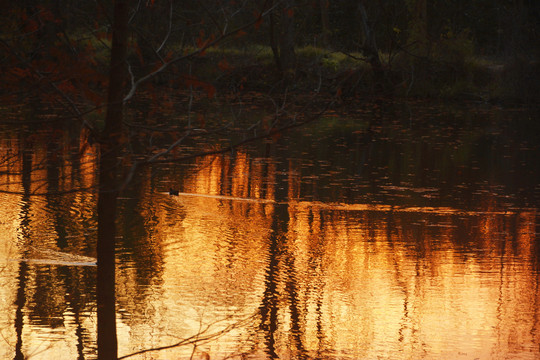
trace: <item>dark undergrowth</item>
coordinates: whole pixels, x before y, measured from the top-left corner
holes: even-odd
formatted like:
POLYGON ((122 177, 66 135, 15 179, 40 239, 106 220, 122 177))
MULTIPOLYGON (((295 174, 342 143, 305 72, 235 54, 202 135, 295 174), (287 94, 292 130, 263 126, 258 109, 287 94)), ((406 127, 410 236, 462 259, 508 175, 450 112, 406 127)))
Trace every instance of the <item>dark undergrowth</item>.
POLYGON ((519 104, 534 105, 540 101, 540 62, 517 58, 506 61, 456 53, 444 52, 428 57, 416 57, 402 53, 396 55, 380 54, 383 76, 377 78, 370 64, 364 60, 361 54, 348 54, 326 50, 309 46, 297 50, 297 60, 293 75, 286 77, 278 71, 269 48, 257 47, 250 47, 243 49, 219 49, 207 51, 204 55, 193 60, 194 75, 213 84, 220 92, 246 92, 253 91, 270 94, 286 90, 290 93, 314 94, 338 97, 341 101, 370 97, 423 98, 472 101, 501 104, 519 104))

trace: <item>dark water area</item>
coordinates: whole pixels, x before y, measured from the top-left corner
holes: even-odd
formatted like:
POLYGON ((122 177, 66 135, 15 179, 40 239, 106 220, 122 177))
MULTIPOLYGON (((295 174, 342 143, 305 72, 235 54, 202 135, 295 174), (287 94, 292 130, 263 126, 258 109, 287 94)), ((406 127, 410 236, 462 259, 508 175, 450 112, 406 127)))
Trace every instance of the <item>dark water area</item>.
MULTIPOLYGON (((201 157, 182 164, 161 164, 141 169, 121 195, 118 219, 116 319, 120 357, 140 352, 128 359, 412 359, 536 359, 540 357, 540 160, 540 124, 537 110, 408 102, 404 104, 371 104, 353 111, 328 113, 309 125, 230 153, 201 157), (168 195, 170 187, 179 191, 177 196, 168 195), (158 351, 142 351, 175 345, 158 351)), ((59 129, 14 131, 12 127, 2 130, 0 140, 0 359, 97 359, 96 249, 97 227, 96 201, 97 149, 87 143, 84 133, 59 129)))

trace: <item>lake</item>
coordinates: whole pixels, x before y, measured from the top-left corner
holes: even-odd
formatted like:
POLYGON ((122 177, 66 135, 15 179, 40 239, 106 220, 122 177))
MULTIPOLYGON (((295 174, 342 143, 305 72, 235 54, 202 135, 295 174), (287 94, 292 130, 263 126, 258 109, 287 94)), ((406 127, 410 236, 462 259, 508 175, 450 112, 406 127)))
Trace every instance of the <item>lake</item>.
MULTIPOLYGON (((369 103, 346 113, 335 111, 306 126, 232 152, 197 158, 186 163, 156 165, 141 169, 121 194, 117 223, 116 314, 120 358, 139 359, 535 359, 540 358, 540 124, 537 110, 479 105, 437 104, 411 101, 407 103, 369 103), (179 195, 168 195, 171 188, 179 191, 179 195)), ((4 127, 0 132, 0 357, 4 359, 97 359, 96 248, 97 235, 96 148, 87 142, 83 132, 58 127, 4 127)))

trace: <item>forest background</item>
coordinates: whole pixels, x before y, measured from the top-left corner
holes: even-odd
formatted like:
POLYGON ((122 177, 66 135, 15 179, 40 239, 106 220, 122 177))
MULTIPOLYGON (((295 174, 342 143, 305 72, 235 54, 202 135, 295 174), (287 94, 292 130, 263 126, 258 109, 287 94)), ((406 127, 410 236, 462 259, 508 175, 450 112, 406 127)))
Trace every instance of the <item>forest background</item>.
MULTIPOLYGON (((92 148, 98 155, 98 182, 89 190, 97 191, 97 289, 98 345, 100 358, 116 359, 115 296, 115 230, 117 198, 142 166, 167 162, 180 162, 199 156, 229 151, 248 142, 276 137, 284 130, 315 120, 328 111, 347 111, 374 99, 381 102, 402 98, 448 99, 484 103, 537 105, 540 95, 540 5, 537 1, 395 0, 391 1, 269 0, 264 1, 210 0, 193 1, 151 0, 82 1, 78 0, 24 0, 5 3, 0 18, 0 120, 20 133, 22 154, 2 158, 3 163, 21 161, 22 193, 26 200, 43 189, 31 187, 32 175, 40 166, 55 168, 56 152, 44 164, 34 164, 27 154, 40 144, 45 146, 66 135, 77 134, 72 158, 79 159, 92 148), (242 116, 244 109, 265 111, 263 116, 242 116), (15 125, 29 125, 31 129, 15 129, 15 125)), ((90 189, 62 189, 66 192, 90 189)))
MULTIPOLYGON (((152 75, 137 85, 137 90, 148 90, 157 85, 175 92, 195 89, 213 99, 217 93, 230 95, 254 91, 268 94, 284 88, 293 93, 335 95, 346 100, 371 95, 446 98, 496 102, 535 102, 539 97, 540 5, 533 1, 396 0, 375 2, 342 0, 228 1, 199 1, 146 0, 129 2, 129 40, 127 52, 130 73, 134 81, 152 75)), ((2 104, 19 104, 35 96, 51 103, 60 103, 79 116, 103 105, 107 88, 113 17, 111 1, 35 1, 25 0, 5 4, 0 28, 2 104)))

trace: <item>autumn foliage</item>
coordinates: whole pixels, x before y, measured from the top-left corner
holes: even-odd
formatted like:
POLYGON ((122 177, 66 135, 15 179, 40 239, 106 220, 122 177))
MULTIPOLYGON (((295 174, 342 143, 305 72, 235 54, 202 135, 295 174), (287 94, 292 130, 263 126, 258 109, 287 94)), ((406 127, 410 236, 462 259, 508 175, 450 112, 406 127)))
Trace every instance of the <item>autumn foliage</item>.
POLYGON ((67 20, 44 5, 26 6, 18 6, 19 2, 12 2, 8 11, 9 22, 1 24, 3 36, 0 41, 0 47, 3 55, 0 61, 0 81, 3 85, 0 93, 3 103, 16 103, 33 98, 49 104, 74 110, 76 106, 90 105, 96 107, 103 103, 103 91, 106 87, 105 65, 100 57, 100 51, 105 49, 105 42, 99 43, 99 37, 107 37, 104 30, 96 29, 93 37, 87 37, 70 33, 66 26, 67 20))

